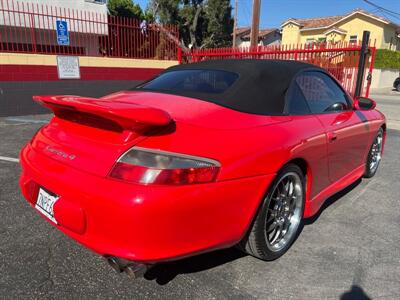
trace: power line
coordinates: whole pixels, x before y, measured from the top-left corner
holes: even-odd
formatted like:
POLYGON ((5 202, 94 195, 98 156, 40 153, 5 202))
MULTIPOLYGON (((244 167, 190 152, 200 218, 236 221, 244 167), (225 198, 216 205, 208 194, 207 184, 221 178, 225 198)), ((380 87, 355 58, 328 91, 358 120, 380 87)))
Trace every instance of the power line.
POLYGON ((380 6, 368 0, 363 0, 364 2, 377 8, 382 11, 384 11, 390 14, 391 15, 395 15, 399 16, 397 17, 396 18, 400 17, 400 13, 394 11, 383 7, 384 6, 380 6))
POLYGON ((251 7, 251 1, 247 0, 240 0, 238 1, 243 3, 242 7, 243 9, 241 15, 243 19, 246 22, 240 22, 242 27, 243 26, 246 27, 246 26, 250 26, 251 22, 251 10, 250 5, 251 7))
POLYGON ((389 13, 384 11, 380 11, 380 13, 384 15, 386 18, 391 19, 389 18, 394 18, 400 20, 400 17, 394 16, 396 15, 392 15, 389 13))

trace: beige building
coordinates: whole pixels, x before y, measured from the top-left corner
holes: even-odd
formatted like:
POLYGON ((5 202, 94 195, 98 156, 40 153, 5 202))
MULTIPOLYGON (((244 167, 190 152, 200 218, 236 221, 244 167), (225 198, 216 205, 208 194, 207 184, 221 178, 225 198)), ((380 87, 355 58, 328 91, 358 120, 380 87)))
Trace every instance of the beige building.
POLYGON ((342 42, 353 43, 357 43, 361 41, 364 30, 370 31, 370 37, 372 44, 376 41, 376 47, 382 49, 400 50, 400 30, 399 25, 381 17, 362 10, 355 10, 350 13, 342 16, 332 16, 316 18, 300 19, 296 19, 292 18, 287 20, 281 25, 282 33, 282 44, 295 44, 332 43, 342 42))

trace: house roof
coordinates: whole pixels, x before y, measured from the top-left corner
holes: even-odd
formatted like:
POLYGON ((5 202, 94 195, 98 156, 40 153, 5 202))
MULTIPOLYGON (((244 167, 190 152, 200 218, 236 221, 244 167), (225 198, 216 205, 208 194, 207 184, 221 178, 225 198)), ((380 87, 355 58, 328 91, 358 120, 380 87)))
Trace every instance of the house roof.
POLYGON ((335 26, 334 26, 330 28, 324 32, 325 35, 330 34, 328 33, 335 32, 341 34, 346 34, 347 32, 346 30, 339 28, 335 26))
MULTIPOLYGON (((258 36, 259 38, 263 38, 270 34, 274 32, 279 32, 279 29, 277 28, 268 28, 266 29, 260 29, 259 32, 258 36)), ((240 38, 245 39, 250 39, 250 32, 249 32, 245 34, 240 38)))
POLYGON ((343 16, 329 16, 327 17, 314 18, 302 19, 290 19, 283 23, 282 26, 283 26, 289 23, 294 23, 298 25, 304 29, 307 28, 322 28, 329 27, 329 26, 343 18, 343 16))
POLYGON ((337 16, 330 16, 314 18, 300 19, 295 18, 291 18, 282 23, 281 27, 285 26, 286 24, 293 23, 301 27, 301 30, 306 30, 321 29, 328 28, 336 24, 341 21, 351 17, 356 14, 361 14, 377 20, 383 23, 393 25, 397 27, 398 26, 389 20, 377 15, 373 14, 361 9, 356 9, 351 12, 345 15, 337 16))
POLYGON ((236 31, 236 35, 239 36, 240 36, 244 34, 250 33, 251 28, 249 27, 239 27, 241 28, 237 28, 236 31))

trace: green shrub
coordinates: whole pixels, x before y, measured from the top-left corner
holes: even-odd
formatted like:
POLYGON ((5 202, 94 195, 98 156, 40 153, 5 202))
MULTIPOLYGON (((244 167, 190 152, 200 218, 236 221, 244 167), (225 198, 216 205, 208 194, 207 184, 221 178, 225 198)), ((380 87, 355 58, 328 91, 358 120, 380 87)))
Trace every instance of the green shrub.
POLYGON ((400 69, 400 51, 393 51, 386 49, 377 49, 376 52, 375 59, 374 68, 381 69, 400 69))

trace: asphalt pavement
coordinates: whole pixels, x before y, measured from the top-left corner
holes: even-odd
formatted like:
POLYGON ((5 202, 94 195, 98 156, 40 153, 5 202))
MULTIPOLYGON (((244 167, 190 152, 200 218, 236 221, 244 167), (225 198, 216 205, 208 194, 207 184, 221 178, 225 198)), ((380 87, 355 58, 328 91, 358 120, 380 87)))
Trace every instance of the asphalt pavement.
POLYGON ((388 127, 393 129, 400 130, 400 92, 395 92, 391 91, 390 93, 382 94, 371 94, 370 97, 375 100, 376 100, 377 104, 377 108, 384 113, 387 119, 388 127))
POLYGON ((400 129, 400 96, 387 96, 377 95, 378 108, 388 114, 389 126, 384 158, 376 176, 371 179, 362 179, 331 198, 316 217, 308 221, 301 235, 291 249, 281 258, 272 262, 265 262, 243 254, 234 248, 214 252, 158 266, 146 274, 144 278, 132 280, 124 274, 116 274, 101 257, 79 245, 44 221, 41 216, 27 204, 21 195, 18 186, 19 164, 6 158, 17 158, 22 145, 28 141, 42 124, 47 120, 49 116, 31 116, 0 119, 0 298, 9 299, 32 298, 51 299, 105 299, 118 297, 125 299, 363 299, 400 299, 400 175, 400 131, 394 129, 400 129))

